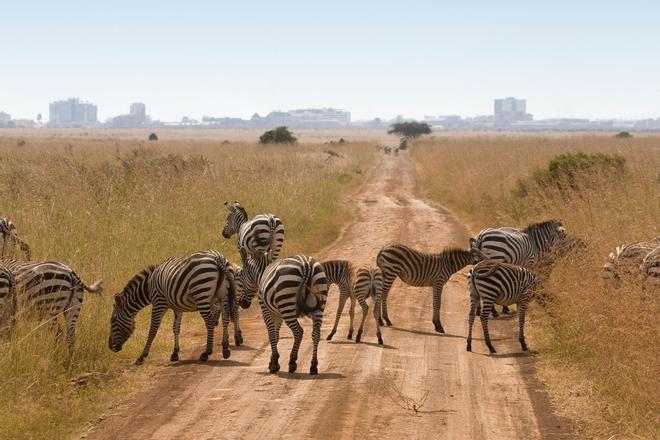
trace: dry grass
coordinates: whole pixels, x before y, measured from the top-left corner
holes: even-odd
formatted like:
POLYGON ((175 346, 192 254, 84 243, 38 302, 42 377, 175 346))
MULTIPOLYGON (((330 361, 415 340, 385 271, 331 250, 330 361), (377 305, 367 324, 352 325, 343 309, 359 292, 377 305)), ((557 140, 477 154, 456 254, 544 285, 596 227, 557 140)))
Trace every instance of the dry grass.
POLYGON ((226 241, 219 236, 227 214, 222 205, 224 200, 240 200, 251 215, 260 212, 275 212, 284 220, 287 236, 282 255, 313 252, 331 243, 351 216, 341 199, 365 180, 377 157, 373 143, 335 145, 261 146, 248 143, 224 143, 204 141, 162 141, 155 143, 108 139, 25 137, 23 143, 13 137, 0 138, 0 214, 12 218, 23 238, 33 246, 34 259, 56 259, 70 264, 88 282, 103 277, 106 289, 105 297, 86 296, 78 326, 76 350, 69 359, 62 343, 55 341, 47 326, 32 332, 38 323, 23 314, 12 334, 0 336, 0 438, 60 438, 70 436, 133 387, 140 377, 154 373, 157 359, 166 359, 171 342, 165 331, 170 325, 164 323, 147 366, 138 369, 131 367, 146 338, 148 315, 142 312, 138 330, 118 355, 107 350, 108 325, 113 293, 118 292, 133 274, 148 264, 196 250, 219 249, 236 262, 235 240, 226 241), (344 158, 330 158, 323 150, 329 147, 341 153, 344 158))
POLYGON ((473 233, 486 226, 519 226, 550 218, 561 219, 570 232, 588 242, 588 250, 578 255, 573 255, 560 262, 550 278, 548 289, 555 299, 544 311, 537 307, 530 324, 531 342, 544 355, 540 375, 547 384, 561 411, 575 420, 585 436, 604 437, 613 435, 651 437, 660 432, 660 343, 660 327, 657 320, 660 304, 658 295, 641 295, 639 286, 632 281, 617 291, 605 288, 599 272, 610 251, 620 243, 648 240, 660 233, 660 138, 651 136, 628 139, 615 139, 608 136, 567 136, 560 137, 502 136, 428 139, 412 148, 427 196, 451 209, 467 222, 473 233), (597 174, 581 177, 578 190, 560 191, 534 183, 531 177, 536 167, 546 167, 549 160, 558 154, 576 151, 614 153, 625 156, 627 173, 622 176, 597 174), (516 194, 519 178, 529 183, 525 197, 516 194))

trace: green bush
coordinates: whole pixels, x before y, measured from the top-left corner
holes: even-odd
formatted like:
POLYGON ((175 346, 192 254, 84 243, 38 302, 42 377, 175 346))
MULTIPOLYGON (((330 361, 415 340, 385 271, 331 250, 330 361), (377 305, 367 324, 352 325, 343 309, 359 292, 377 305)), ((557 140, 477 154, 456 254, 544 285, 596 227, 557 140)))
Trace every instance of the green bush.
POLYGON ((290 132, 286 126, 281 126, 271 130, 267 131, 261 136, 259 140, 261 144, 268 144, 272 143, 279 144, 291 144, 297 142, 297 138, 290 132))

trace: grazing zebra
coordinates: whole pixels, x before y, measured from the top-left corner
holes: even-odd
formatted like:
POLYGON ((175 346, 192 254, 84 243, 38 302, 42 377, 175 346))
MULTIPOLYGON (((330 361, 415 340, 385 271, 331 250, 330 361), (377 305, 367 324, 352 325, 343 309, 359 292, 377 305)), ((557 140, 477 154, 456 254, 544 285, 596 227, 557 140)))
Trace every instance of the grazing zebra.
MULTIPOLYGON (((471 249, 482 255, 482 259, 488 259, 522 266, 530 269, 537 259, 543 254, 561 246, 567 239, 566 231, 561 222, 556 220, 550 220, 539 223, 531 224, 522 230, 508 227, 484 229, 469 241, 471 249)), ((509 309, 506 305, 502 311, 507 314, 509 309)), ((492 311, 494 317, 499 316, 493 307, 492 311)))
POLYGON ((16 309, 16 283, 12 272, 2 264, 0 262, 0 333, 6 328, 11 326, 13 322, 16 309))
MULTIPOLYGON (((378 316, 378 325, 383 325, 380 315, 381 303, 382 301, 382 315, 388 326, 393 325, 388 317, 387 302, 388 295, 393 282, 398 277, 404 282, 414 287, 433 286, 433 324, 437 332, 444 333, 440 317, 442 287, 453 274, 467 265, 477 263, 478 257, 474 252, 455 248, 447 248, 440 253, 429 254, 418 251, 401 244, 396 244, 382 248, 377 257, 377 265, 381 269, 383 277, 383 287, 376 304, 376 312, 378 316)), ((379 343, 383 344, 380 332, 380 326, 377 330, 379 343)))
POLYGON ((656 287, 660 286, 660 245, 646 255, 642 261, 640 268, 641 286, 644 291, 652 286, 656 287))
POLYGON ((10 251, 11 247, 18 246, 27 260, 31 260, 31 254, 30 247, 28 244, 18 237, 15 225, 8 219, 4 217, 0 217, 0 236, 1 242, 0 253, 0 257, 10 256, 10 251))
POLYGON ((245 209, 236 201, 232 205, 225 201, 224 206, 229 212, 225 226, 222 231, 222 236, 228 239, 234 234, 238 234, 237 243, 237 247, 241 257, 242 263, 245 266, 247 259, 261 253, 266 253, 272 262, 278 257, 284 241, 284 227, 282 222, 279 218, 272 214, 259 214, 248 221, 248 215, 245 209))
POLYGON ((606 284, 616 288, 620 288, 622 277, 635 277, 643 273, 641 266, 642 262, 647 255, 660 245, 660 241, 653 241, 648 243, 644 242, 625 244, 616 247, 614 251, 609 254, 608 261, 603 267, 602 276, 606 284))
POLYGON ((331 340, 336 332, 347 299, 350 298, 351 302, 349 311, 350 321, 350 325, 347 339, 352 339, 356 298, 353 288, 353 268, 351 263, 346 260, 329 260, 321 263, 327 279, 328 285, 337 284, 340 294, 338 307, 335 322, 332 330, 326 339, 331 340))
POLYGON ((182 313, 187 312, 199 311, 205 323, 207 332, 207 342, 206 349, 200 356, 199 360, 206 361, 213 350, 213 333, 217 318, 212 309, 212 303, 217 300, 222 306, 223 334, 222 345, 224 359, 230 356, 228 336, 228 324, 231 314, 231 303, 235 302, 236 288, 233 268, 223 255, 215 251, 196 252, 188 257, 173 257, 156 266, 149 266, 135 275, 115 298, 110 325, 109 349, 117 353, 135 329, 135 315, 147 305, 152 304, 151 323, 148 338, 143 351, 136 361, 137 365, 141 365, 149 353, 151 345, 166 311, 172 309, 175 315, 173 329, 175 345, 170 361, 177 361, 179 357, 179 335, 182 313))
POLYGON ((496 304, 505 305, 516 304, 519 320, 519 341, 524 352, 528 350, 525 340, 524 331, 525 312, 533 291, 539 280, 535 273, 522 267, 506 263, 501 263, 494 260, 485 260, 475 265, 468 275, 469 280, 470 296, 471 303, 469 315, 469 328, 467 342, 467 351, 471 351, 472 335, 472 330, 478 304, 483 303, 483 311, 480 315, 486 344, 491 354, 496 352, 491 342, 488 329, 488 320, 491 309, 496 304))
MULTIPOLYGON (((383 278, 382 271, 377 268, 363 267, 358 270, 355 277, 354 293, 362 309, 362 318, 359 329, 356 336, 355 342, 358 343, 360 342, 366 317, 368 313, 368 306, 365 299, 372 297, 375 304, 377 297, 383 288, 383 278)), ((379 315, 375 307, 373 315, 378 327, 379 315)), ((382 337, 379 341, 382 345, 382 337)))
POLYGON ((70 348, 74 347, 76 326, 82 304, 85 291, 98 294, 102 293, 102 280, 98 280, 90 286, 86 285, 72 269, 63 263, 55 262, 27 262, 5 259, 0 262, 13 273, 16 283, 17 300, 20 307, 29 307, 37 312, 41 319, 49 320, 58 337, 63 333, 57 319, 62 314, 66 322, 66 339, 70 348))
POLYGON ((327 280, 322 265, 312 258, 307 256, 298 255, 271 263, 261 277, 259 285, 259 300, 267 329, 272 352, 269 368, 270 373, 275 373, 280 370, 278 349, 279 331, 283 320, 294 334, 294 342, 291 352, 289 364, 289 373, 296 372, 298 352, 304 332, 296 317, 304 315, 312 318, 313 324, 312 336, 313 344, 313 351, 310 369, 310 375, 318 374, 318 363, 317 354, 323 314, 327 298, 328 289, 327 280))

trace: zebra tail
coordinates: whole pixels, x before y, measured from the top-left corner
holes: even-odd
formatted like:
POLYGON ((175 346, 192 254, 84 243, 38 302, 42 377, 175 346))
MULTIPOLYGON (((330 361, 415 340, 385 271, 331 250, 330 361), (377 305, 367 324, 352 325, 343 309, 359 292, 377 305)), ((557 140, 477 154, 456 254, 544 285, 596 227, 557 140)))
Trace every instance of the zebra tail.
POLYGON ((228 283, 227 301, 229 306, 230 318, 231 320, 235 320, 238 315, 238 304, 236 279, 234 269, 228 261, 222 255, 216 255, 215 258, 217 265, 220 270, 224 275, 228 283))
POLYGON ((103 281, 104 280, 100 279, 93 283, 89 286, 84 283, 81 280, 80 282, 84 290, 85 290, 90 293, 94 293, 100 295, 102 294, 103 290, 103 281))
POLYGON ((321 296, 311 284, 312 280, 313 268, 310 268, 309 272, 305 273, 297 294, 296 311, 298 316, 308 316, 312 313, 320 309, 322 302, 321 296))
POLYGON ((488 258, 481 250, 480 248, 481 244, 479 241, 474 238, 470 238, 469 241, 470 248, 470 252, 478 257, 480 261, 487 260, 488 258))

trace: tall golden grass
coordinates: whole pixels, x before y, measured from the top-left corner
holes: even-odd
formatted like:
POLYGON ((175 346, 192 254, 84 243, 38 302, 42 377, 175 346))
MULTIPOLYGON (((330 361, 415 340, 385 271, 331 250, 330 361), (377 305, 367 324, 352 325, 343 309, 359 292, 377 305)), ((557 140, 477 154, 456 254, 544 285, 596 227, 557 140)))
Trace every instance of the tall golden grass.
MULTIPOLYGON (((282 218, 287 229, 283 255, 314 252, 331 243, 350 218, 350 211, 340 201, 366 178, 377 157, 374 144, 264 146, 248 143, 224 143, 194 140, 160 141, 156 143, 97 138, 5 138, 0 138, 0 214, 13 220, 22 236, 33 248, 33 259, 54 259, 70 264, 87 283, 103 277, 107 293, 101 297, 86 295, 78 325, 76 349, 69 358, 65 344, 56 340, 47 325, 34 331, 39 322, 23 312, 13 333, 0 336, 0 438, 66 438, 130 389, 140 376, 154 371, 154 365, 136 370, 130 367, 146 338, 148 316, 142 316, 136 332, 121 353, 111 353, 107 346, 112 298, 139 269, 174 255, 184 255, 196 250, 219 249, 233 261, 239 261, 233 240, 222 240, 220 233, 226 217, 223 200, 240 200, 250 215, 272 211, 282 218), (331 157, 322 150, 330 148, 344 155, 340 158, 331 157)), ((163 351, 172 343, 165 335, 166 322, 149 359, 168 356, 163 351)))
POLYGON ((536 306, 530 323, 533 347, 541 352, 540 376, 546 383, 561 412, 577 421, 576 426, 584 436, 605 437, 613 435, 655 437, 660 430, 660 353, 658 316, 660 301, 659 295, 642 295, 635 279, 617 290, 605 286, 601 277, 601 268, 613 248, 622 243, 650 240, 660 232, 660 137, 654 136, 619 139, 604 135, 528 136, 503 136, 449 138, 437 137, 417 143, 412 149, 424 190, 429 197, 452 210, 467 223, 474 234, 483 227, 518 226, 551 218, 562 219, 569 232, 589 243, 586 251, 571 255, 558 263, 547 286, 554 300, 543 310, 536 306), (619 154, 626 159, 626 172, 622 175, 596 173, 581 177, 576 189, 561 190, 533 181, 534 169, 545 167, 555 155, 578 152, 619 154), (526 196, 520 196, 520 179, 526 183, 526 196))

